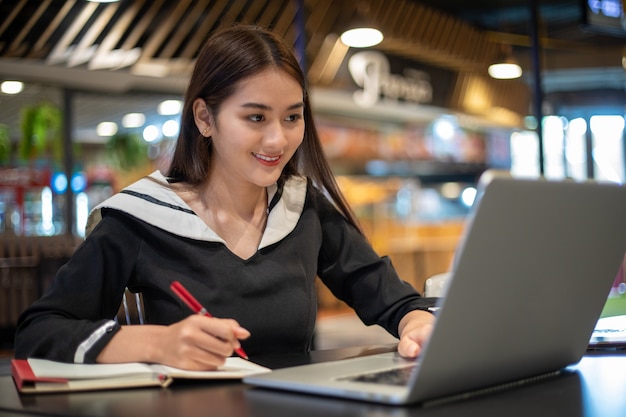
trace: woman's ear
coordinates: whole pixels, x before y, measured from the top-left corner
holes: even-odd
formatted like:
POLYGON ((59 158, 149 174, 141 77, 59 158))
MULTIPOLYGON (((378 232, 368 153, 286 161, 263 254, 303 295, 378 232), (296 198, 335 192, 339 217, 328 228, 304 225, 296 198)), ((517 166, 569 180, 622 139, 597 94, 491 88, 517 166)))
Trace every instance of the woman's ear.
POLYGON ((193 103, 193 107, 194 120, 197 127, 199 131, 204 137, 208 137, 212 136, 212 128, 213 124, 211 115, 204 100, 198 97, 193 103))

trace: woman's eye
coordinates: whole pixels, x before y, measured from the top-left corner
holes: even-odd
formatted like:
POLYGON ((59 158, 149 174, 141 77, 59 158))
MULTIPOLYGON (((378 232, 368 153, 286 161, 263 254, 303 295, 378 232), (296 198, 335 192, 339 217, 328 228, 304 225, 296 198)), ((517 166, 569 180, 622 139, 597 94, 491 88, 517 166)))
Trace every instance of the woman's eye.
POLYGON ((288 116, 286 119, 287 121, 294 122, 299 120, 302 119, 302 115, 300 114, 295 114, 288 116))
POLYGON ((261 115, 252 115, 248 117, 250 120, 256 122, 260 122, 264 120, 264 117, 261 115))

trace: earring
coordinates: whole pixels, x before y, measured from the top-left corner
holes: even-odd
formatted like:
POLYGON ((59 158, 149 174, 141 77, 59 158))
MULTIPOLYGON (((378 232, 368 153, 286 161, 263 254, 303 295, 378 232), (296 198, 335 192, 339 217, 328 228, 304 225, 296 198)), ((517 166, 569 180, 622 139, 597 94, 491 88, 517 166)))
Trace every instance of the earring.
POLYGON ((207 135, 207 130, 205 127, 202 131, 202 135, 205 136, 207 135))

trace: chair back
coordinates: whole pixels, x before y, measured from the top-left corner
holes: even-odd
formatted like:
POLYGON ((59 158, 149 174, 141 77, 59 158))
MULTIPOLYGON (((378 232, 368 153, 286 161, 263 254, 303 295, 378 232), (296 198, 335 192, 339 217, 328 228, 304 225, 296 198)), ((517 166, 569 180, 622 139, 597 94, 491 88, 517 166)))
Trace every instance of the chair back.
POLYGON ((143 325, 145 322, 142 293, 133 293, 127 288, 124 293, 121 303, 115 318, 114 318, 119 324, 134 325, 143 325))

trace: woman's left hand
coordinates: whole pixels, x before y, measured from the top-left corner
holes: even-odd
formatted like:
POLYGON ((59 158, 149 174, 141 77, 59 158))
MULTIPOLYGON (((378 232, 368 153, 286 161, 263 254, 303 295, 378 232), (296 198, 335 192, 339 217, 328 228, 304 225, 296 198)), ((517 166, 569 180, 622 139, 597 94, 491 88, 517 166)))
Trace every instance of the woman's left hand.
POLYGON ((408 313, 400 320, 399 329, 400 340, 397 348, 400 355, 407 358, 415 358, 420 354, 425 343, 430 336, 435 320, 434 315, 428 312, 420 310, 416 310, 408 313))

